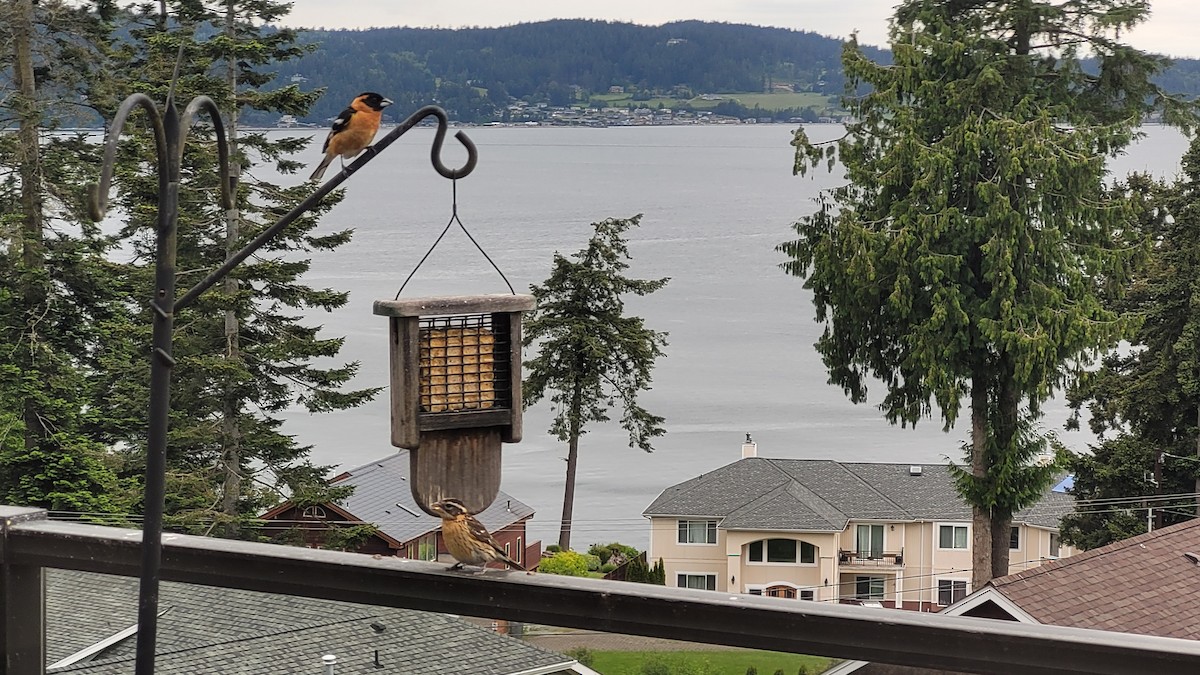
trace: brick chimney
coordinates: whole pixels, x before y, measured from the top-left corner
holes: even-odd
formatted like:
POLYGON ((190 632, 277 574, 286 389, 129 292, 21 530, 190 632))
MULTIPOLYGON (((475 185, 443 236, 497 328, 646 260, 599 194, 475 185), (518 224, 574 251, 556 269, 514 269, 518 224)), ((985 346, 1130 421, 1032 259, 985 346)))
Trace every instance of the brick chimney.
POLYGON ((757 445, 752 439, 750 433, 746 433, 746 438, 741 447, 742 454, 742 458, 757 457, 757 445))

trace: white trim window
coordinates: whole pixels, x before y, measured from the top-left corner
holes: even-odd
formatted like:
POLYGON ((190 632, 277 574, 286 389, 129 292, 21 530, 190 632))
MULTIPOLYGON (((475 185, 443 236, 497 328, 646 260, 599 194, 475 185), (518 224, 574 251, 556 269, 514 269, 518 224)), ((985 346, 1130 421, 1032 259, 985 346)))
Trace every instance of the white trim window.
POLYGON ((943 524, 938 527, 939 535, 938 548, 943 550, 954 549, 968 549, 970 541, 970 534, 968 525, 943 524))
POLYGON ((813 565, 817 564, 817 547, 810 543, 804 541, 793 539, 772 538, 752 542, 747 545, 747 559, 750 564, 782 564, 813 565))
POLYGON ((717 520, 691 520, 679 519, 678 524, 678 543, 685 544, 715 545, 717 541, 717 520))
POLYGON ((968 581, 963 579, 943 578, 937 579, 937 603, 942 606, 948 606, 966 597, 968 586, 968 581))
POLYGON ((856 529, 856 554, 859 559, 878 560, 883 559, 885 533, 883 524, 857 524, 856 529))
POLYGON ((1010 529, 1010 550, 1019 550, 1021 542, 1020 527, 1013 524, 1010 529))
POLYGON ((705 574, 677 573, 677 587, 682 588, 689 588, 714 591, 716 590, 716 574, 705 574))
POLYGON ((1060 555, 1060 535, 1056 532, 1051 532, 1049 538, 1049 557, 1054 558, 1058 558, 1060 555))
POLYGON ((886 580, 884 576, 858 575, 855 578, 855 591, 854 598, 862 600, 884 600, 886 593, 886 580))

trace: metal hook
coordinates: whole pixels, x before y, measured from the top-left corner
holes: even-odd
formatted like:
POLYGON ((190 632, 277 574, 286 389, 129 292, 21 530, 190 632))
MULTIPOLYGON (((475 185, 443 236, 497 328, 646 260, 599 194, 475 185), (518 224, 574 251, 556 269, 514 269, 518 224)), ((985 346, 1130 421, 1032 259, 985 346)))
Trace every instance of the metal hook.
MULTIPOLYGON (((232 208, 233 200, 232 187, 228 174, 229 159, 224 126, 219 110, 214 102, 208 96, 198 96, 189 103, 180 119, 177 139, 168 139, 163 116, 149 97, 145 94, 135 93, 123 101, 114 117, 106 142, 99 183, 89 185, 89 214, 93 221, 99 221, 105 217, 118 143, 128 117, 135 107, 141 106, 147 113, 153 127, 159 169, 160 189, 165 189, 164 183, 177 181, 185 140, 196 115, 202 108, 210 116, 217 137, 221 186, 221 204, 224 209, 232 208), (173 156, 169 151, 173 140, 176 151, 173 156)), ((168 103, 168 110, 173 109, 173 103, 168 103)))
POLYGON ((185 139, 191 128, 196 114, 203 109, 211 119, 217 139, 219 168, 221 179, 221 208, 228 210, 233 208, 234 200, 232 178, 229 174, 229 164, 228 145, 226 141, 226 135, 220 111, 215 102, 207 96, 202 95, 194 98, 185 109, 180 120, 180 137, 177 161, 181 163, 185 139))
POLYGON ((445 166, 440 157, 448 127, 448 118, 444 110, 437 106, 427 105, 414 112, 389 133, 372 146, 372 152, 366 154, 346 169, 347 174, 356 170, 397 139, 427 117, 434 116, 439 121, 431 149, 431 161, 436 171, 444 177, 452 180, 465 177, 474 170, 477 160, 477 148, 466 133, 460 130, 455 134, 455 138, 464 146, 468 154, 467 162, 461 168, 451 169, 445 166))
POLYGON ((105 147, 104 157, 101 167, 101 177, 98 184, 94 183, 88 186, 89 200, 89 214, 93 221, 98 221, 104 218, 107 208, 107 202, 116 155, 117 144, 127 118, 137 105, 145 109, 153 127, 158 165, 164 169, 160 171, 160 176, 164 175, 168 160, 166 136, 162 118, 152 100, 144 94, 135 93, 124 100, 116 112, 105 147))

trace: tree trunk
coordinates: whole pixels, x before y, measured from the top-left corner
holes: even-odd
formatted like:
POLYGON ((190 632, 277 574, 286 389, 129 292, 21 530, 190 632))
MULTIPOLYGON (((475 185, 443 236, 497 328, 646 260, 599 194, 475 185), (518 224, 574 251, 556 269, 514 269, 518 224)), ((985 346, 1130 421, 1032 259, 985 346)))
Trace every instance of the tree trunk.
MULTIPOLYGON (((227 537, 237 537, 240 529, 237 522, 242 483, 242 450, 238 416, 241 406, 232 385, 226 384, 223 411, 223 438, 225 445, 223 455, 223 467, 224 473, 222 511, 229 520, 225 528, 227 537)), ((240 165, 237 160, 238 113, 236 103, 227 111, 228 119, 225 124, 229 159, 228 175, 221 178, 235 185, 240 176, 240 165)), ((232 362, 240 362, 239 316, 235 305, 224 311, 224 333, 227 345, 226 359, 232 362)), ((240 240, 240 213, 235 196, 232 205, 225 213, 226 227, 225 242, 228 259, 238 252, 240 240)), ((234 101, 236 101, 237 73, 236 60, 231 56, 226 59, 226 84, 234 101)), ((228 40, 235 40, 235 3, 231 0, 227 3, 225 30, 228 40)), ((223 281, 223 293, 230 298, 235 298, 240 288, 238 280, 231 275, 223 281)))
MULTIPOLYGON (((34 8, 32 0, 19 0, 14 3, 11 29, 13 42, 13 73, 17 90, 13 106, 19 116, 17 160, 19 166, 21 207, 20 244, 23 273, 21 303, 28 326, 24 333, 30 368, 36 367, 32 357, 37 350, 35 344, 39 339, 36 327, 37 317, 41 317, 47 298, 46 283, 40 272, 45 266, 43 241, 44 221, 41 182, 42 175, 39 139, 40 116, 38 111, 33 60, 34 8)), ((23 405, 24 443, 27 449, 37 448, 43 437, 39 411, 31 399, 26 398, 23 405)))
MULTIPOLYGON (((986 446, 987 441, 988 395, 986 379, 983 375, 977 373, 972 377, 971 404, 972 437, 971 474, 977 478, 983 478, 988 472, 986 446)), ((990 511, 972 504, 972 591, 980 589, 991 579, 993 550, 991 529, 992 523, 990 511)))
POLYGON ((582 392, 577 386, 572 396, 571 413, 572 417, 568 442, 569 446, 562 516, 558 545, 563 550, 569 550, 572 525, 574 495, 575 489, 580 429, 578 420, 581 413, 582 401, 582 392))
MULTIPOLYGON (((1011 360, 1006 354, 1000 357, 1000 370, 996 408, 997 421, 993 426, 994 443, 998 453, 1010 454, 1016 451, 1016 444, 1022 441, 1018 437, 1018 420, 1021 398, 1015 383, 1015 370, 1011 360)), ((1003 511, 993 510, 991 524, 993 530, 991 540, 992 551, 991 570, 990 578, 1008 575, 1009 571, 1010 549, 1010 531, 1012 514, 1007 508, 1003 511)))
POLYGON ((1011 515, 994 512, 991 521, 992 536, 990 544, 992 549, 991 566, 991 578, 1009 575, 1010 557, 1010 548, 1012 519, 1011 515))

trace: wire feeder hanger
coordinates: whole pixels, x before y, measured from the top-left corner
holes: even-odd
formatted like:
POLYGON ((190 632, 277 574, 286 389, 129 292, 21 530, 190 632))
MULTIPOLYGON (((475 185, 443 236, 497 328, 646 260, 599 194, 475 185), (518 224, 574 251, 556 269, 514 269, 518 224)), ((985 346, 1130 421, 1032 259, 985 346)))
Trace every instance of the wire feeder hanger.
POLYGON ((457 183, 458 175, 450 176, 452 183, 452 212, 449 220, 437 238, 404 281, 395 295, 394 300, 398 300, 407 284, 428 258, 450 229, 456 223, 471 242, 497 272, 508 288, 511 294, 516 295, 515 290, 503 272, 471 234, 459 218, 457 200, 457 183))
POLYGON ((446 176, 452 180, 452 206, 449 221, 391 299, 374 302, 374 313, 389 319, 390 382, 392 445, 409 451, 409 488, 416 503, 427 514, 438 516, 432 505, 445 498, 457 499, 472 513, 482 512, 495 501, 501 480, 501 444, 520 442, 522 433, 522 314, 536 307, 532 295, 518 295, 502 270, 467 229, 457 211, 457 176, 446 176), (454 225, 458 226, 504 281, 508 294, 444 296, 400 299, 404 289, 454 225))

